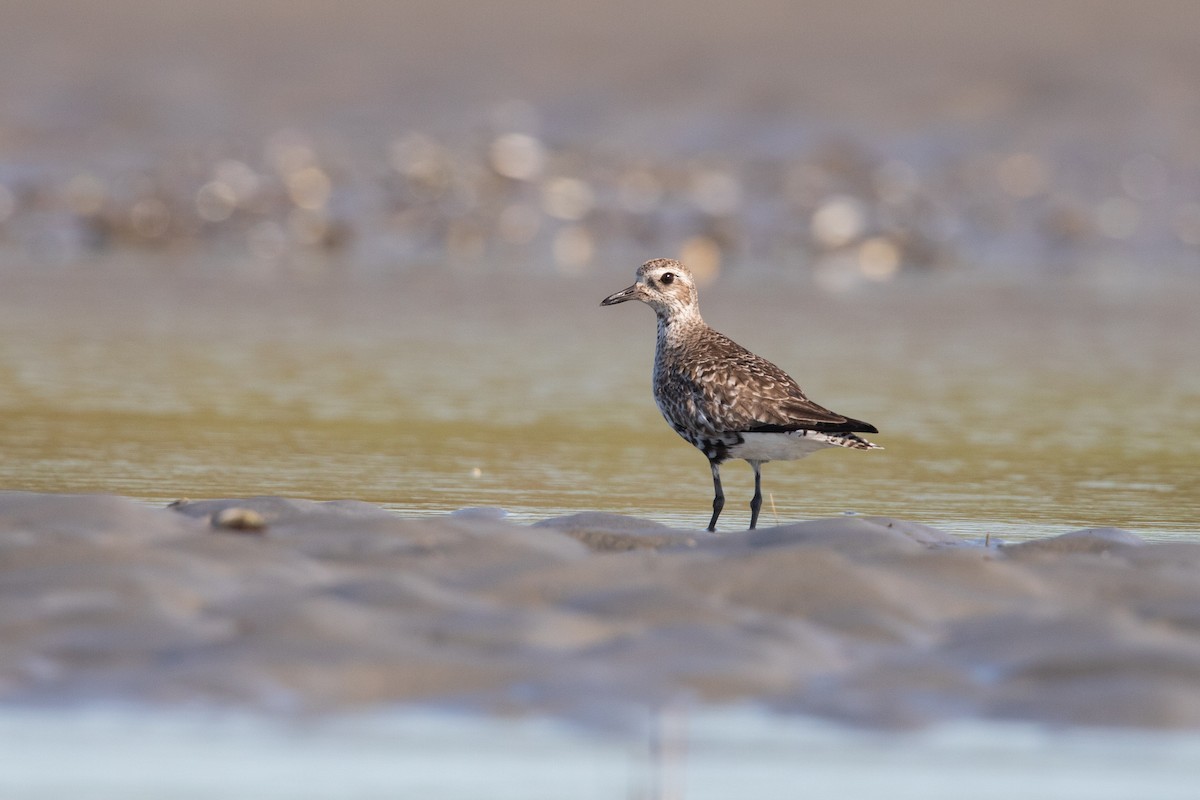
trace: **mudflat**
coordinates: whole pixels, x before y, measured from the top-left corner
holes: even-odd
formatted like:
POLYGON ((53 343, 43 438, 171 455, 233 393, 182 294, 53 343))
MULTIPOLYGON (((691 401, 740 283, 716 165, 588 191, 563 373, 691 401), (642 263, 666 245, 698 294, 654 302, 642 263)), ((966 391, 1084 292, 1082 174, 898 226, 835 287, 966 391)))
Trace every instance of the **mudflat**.
POLYGON ((1118 529, 1093 529, 1001 547, 971 544, 924 525, 880 517, 822 519, 726 535, 680 530, 625 516, 589 512, 518 526, 483 508, 414 520, 356 501, 317 502, 270 498, 184 502, 165 509, 118 497, 4 493, 0 498, 0 623, 6 644, 0 671, 5 700, 26 703, 115 700, 171 706, 205 702, 229 707, 282 711, 340 711, 413 701, 489 711, 529 711, 613 721, 660 707, 748 700, 781 711, 891 728, 973 718, 1163 728, 1200 726, 1200 542, 1149 543, 1118 529))

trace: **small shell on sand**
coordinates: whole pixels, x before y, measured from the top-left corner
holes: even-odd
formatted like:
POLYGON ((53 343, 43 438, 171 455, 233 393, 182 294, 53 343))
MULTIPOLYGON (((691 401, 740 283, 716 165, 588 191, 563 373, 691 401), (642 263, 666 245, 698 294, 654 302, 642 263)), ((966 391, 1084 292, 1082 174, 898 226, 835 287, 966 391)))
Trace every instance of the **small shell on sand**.
POLYGON ((230 507, 221 510, 212 516, 212 527, 248 533, 263 533, 268 525, 263 515, 252 509, 237 507, 230 507))

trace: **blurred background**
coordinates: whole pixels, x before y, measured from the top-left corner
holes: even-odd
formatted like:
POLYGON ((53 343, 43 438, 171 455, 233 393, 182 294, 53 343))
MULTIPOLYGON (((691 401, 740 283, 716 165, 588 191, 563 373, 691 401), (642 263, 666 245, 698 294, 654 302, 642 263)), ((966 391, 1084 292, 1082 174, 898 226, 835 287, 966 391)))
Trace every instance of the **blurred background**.
POLYGON ((661 424, 648 394, 653 322, 641 309, 594 307, 649 257, 682 256, 704 280, 708 321, 791 371, 818 401, 879 425, 887 452, 769 469, 776 518, 852 511, 906 515, 979 533, 1057 524, 1120 524, 1157 534, 1196 529, 1200 374, 1196 306, 1200 256, 1200 6, 1190 2, 710 2, 265 2, 4 2, 0 8, 0 396, 4 486, 52 491, 112 491, 151 499, 257 493, 358 497, 421 513, 497 504, 525 519, 584 507, 699 525, 708 501, 704 463, 661 424))
POLYGON ((553 268, 568 275, 686 247, 699 266, 814 273, 827 283, 891 279, 898 271, 972 267, 1027 271, 1098 270, 1117 264, 1195 270, 1200 246, 1200 102, 1199 10, 1193 3, 1158 0, 1135 8, 1120 2, 915 3, 826 2, 558 3, 524 0, 486 7, 464 2, 210 2, 178 6, 121 0, 106 4, 6 2, 1 36, 0 217, 6 253, 53 264, 123 249, 197 250, 273 262, 350 257, 359 269, 400 270, 431 261, 487 270, 553 268))

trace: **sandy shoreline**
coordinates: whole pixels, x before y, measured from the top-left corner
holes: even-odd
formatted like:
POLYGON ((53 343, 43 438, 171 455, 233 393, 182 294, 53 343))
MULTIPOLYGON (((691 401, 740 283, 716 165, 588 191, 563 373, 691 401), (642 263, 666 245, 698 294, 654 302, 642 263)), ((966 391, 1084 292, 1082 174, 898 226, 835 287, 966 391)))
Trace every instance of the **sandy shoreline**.
POLYGON ((117 497, 0 493, 0 618, 6 644, 0 663, 1 696, 9 704, 59 705, 107 701, 309 712, 362 710, 416 702, 493 712, 548 713, 611 723, 661 706, 737 702, 875 727, 904 727, 976 719, 1155 728, 1200 727, 1200 542, 1148 543, 1117 529, 1093 529, 1001 548, 976 546, 916 523, 880 518, 828 519, 716 536, 675 530, 630 517, 587 513, 522 527, 477 512, 414 520, 353 500, 324 503, 273 498, 192 502, 168 510, 117 497), (268 526, 260 532, 214 528, 213 517, 229 507, 255 511, 268 526))

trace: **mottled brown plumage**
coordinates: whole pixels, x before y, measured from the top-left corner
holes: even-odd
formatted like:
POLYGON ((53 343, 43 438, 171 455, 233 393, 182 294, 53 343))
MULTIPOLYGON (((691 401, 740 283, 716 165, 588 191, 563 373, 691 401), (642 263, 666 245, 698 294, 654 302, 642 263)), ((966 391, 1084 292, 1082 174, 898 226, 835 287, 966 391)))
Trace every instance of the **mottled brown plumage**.
POLYGON ((714 481, 715 496, 709 530, 714 530, 724 501, 718 466, 730 457, 747 460, 755 471, 755 495, 751 502, 751 528, 755 528, 761 504, 760 465, 770 460, 794 460, 831 445, 867 450, 879 447, 858 436, 857 432, 877 433, 875 426, 831 411, 809 400, 797 383, 776 365, 754 354, 708 326, 701 317, 694 277, 682 263, 669 259, 655 259, 639 267, 635 284, 602 300, 604 306, 636 299, 653 307, 659 320, 653 384, 655 399, 666 421, 709 459, 714 481))

